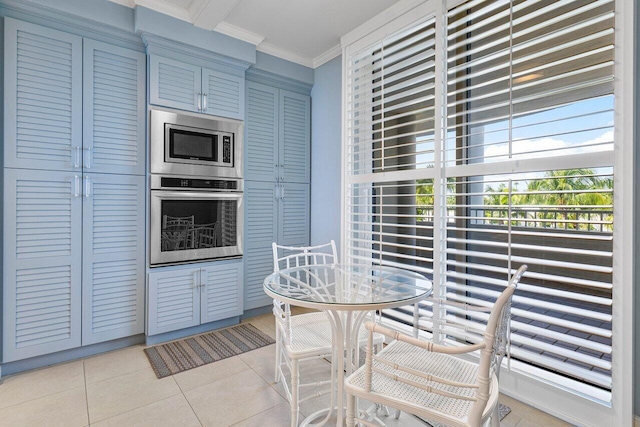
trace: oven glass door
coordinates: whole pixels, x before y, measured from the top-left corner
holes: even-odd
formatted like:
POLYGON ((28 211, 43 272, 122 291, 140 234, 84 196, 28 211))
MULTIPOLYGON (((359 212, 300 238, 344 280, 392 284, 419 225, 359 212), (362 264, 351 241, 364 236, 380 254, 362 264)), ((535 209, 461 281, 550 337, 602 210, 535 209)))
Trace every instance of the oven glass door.
POLYGON ((194 261, 241 255, 242 205, 242 193, 151 190, 151 265, 194 261))

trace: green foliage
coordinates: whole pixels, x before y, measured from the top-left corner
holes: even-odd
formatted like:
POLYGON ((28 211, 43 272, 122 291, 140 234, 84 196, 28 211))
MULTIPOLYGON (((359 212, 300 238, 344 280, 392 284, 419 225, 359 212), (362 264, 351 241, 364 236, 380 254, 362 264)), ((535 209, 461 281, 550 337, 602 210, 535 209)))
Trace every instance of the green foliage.
POLYGON ((612 179, 599 177, 590 169, 571 169, 547 172, 543 178, 530 180, 525 191, 520 192, 515 184, 510 192, 508 186, 502 183, 495 189, 490 186, 486 188, 483 202, 485 207, 506 207, 497 209, 485 209, 484 218, 498 218, 488 223, 496 225, 506 225, 504 220, 509 214, 507 207, 511 204, 511 224, 517 226, 530 226, 548 228, 559 228, 573 230, 600 231, 612 232, 612 209, 613 197, 612 193, 613 183, 612 179))

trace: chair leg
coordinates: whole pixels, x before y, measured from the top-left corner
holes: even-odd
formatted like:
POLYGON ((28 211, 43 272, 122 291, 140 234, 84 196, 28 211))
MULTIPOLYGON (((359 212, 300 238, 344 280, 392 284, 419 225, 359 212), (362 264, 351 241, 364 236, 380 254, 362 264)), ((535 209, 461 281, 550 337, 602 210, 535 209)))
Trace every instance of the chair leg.
POLYGON ((355 422, 354 417, 355 419, 356 400, 355 396, 347 393, 347 397, 346 420, 346 426, 349 427, 353 427, 355 426, 355 422))
POLYGON ((499 406, 497 403, 492 411, 491 418, 491 424, 490 422, 491 427, 500 427, 500 423, 499 406))
POLYGON ((280 331, 277 324, 276 327, 276 336, 275 340, 276 342, 275 351, 276 351, 275 358, 275 377, 274 382, 277 383, 280 381, 281 358, 281 342, 280 331))
POLYGON ((291 362, 291 400, 290 404, 291 408, 291 427, 298 427, 298 416, 299 410, 298 406, 299 394, 299 385, 300 381, 299 376, 299 368, 297 359, 293 359, 291 362))

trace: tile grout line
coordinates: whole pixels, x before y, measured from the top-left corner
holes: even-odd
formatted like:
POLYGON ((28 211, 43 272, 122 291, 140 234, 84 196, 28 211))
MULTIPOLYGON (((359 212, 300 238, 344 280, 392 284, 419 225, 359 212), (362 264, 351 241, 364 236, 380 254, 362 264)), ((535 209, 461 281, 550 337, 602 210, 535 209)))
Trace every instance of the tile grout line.
MULTIPOLYGON (((276 392, 279 397, 285 401, 285 403, 288 403, 286 398, 281 395, 275 388, 272 384, 271 384, 258 373, 253 367, 248 365, 248 363, 241 359, 243 363, 244 363, 270 388, 276 392)), ((232 427, 241 423, 247 420, 264 413, 273 409, 278 405, 273 406, 239 421, 229 426, 232 427)))
POLYGON ((89 410, 89 406, 88 391, 86 374, 85 359, 82 360, 83 371, 83 375, 85 390, 85 397, 87 416, 87 420, 88 422, 87 426, 90 427, 91 425, 91 420, 89 410))
POLYGON ((191 404, 191 403, 185 394, 185 393, 179 383, 174 377, 174 375, 171 375, 171 377, 174 381, 178 387, 182 395, 192 411, 201 426, 203 426, 203 424, 198 415, 191 404))
MULTIPOLYGON (((6 379, 7 380, 13 377, 19 376, 46 370, 55 367, 67 364, 71 364, 83 361, 83 360, 73 360, 69 361, 42 367, 30 370, 19 372, 4 376, 0 382, 0 386, 7 387, 6 379)), ((75 387, 70 387, 62 388, 57 391, 48 393, 37 397, 29 398, 25 400, 2 407, 0 407, 0 411, 6 409, 26 403, 31 402, 72 390, 81 386, 77 386, 75 387)), ((83 364, 83 374, 84 372, 84 362, 83 364)))
MULTIPOLYGON (((120 374, 105 378, 101 379, 97 381, 93 381, 92 384, 96 384, 118 378, 124 376, 139 372, 145 370, 149 369, 153 370, 154 369, 150 366, 147 367, 133 370, 128 372, 120 373, 120 374)), ((85 378, 85 384, 86 382, 86 376, 85 378)))

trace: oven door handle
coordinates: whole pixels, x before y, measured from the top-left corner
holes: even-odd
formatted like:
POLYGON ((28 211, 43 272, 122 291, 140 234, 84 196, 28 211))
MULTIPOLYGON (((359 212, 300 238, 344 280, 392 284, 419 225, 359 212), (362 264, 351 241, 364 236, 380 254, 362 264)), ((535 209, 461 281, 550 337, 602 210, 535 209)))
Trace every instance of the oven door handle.
POLYGON ((150 195, 164 199, 176 200, 193 199, 202 199, 235 200, 239 200, 243 198, 243 193, 233 192, 234 193, 229 192, 191 191, 176 191, 156 190, 152 190, 150 195))

